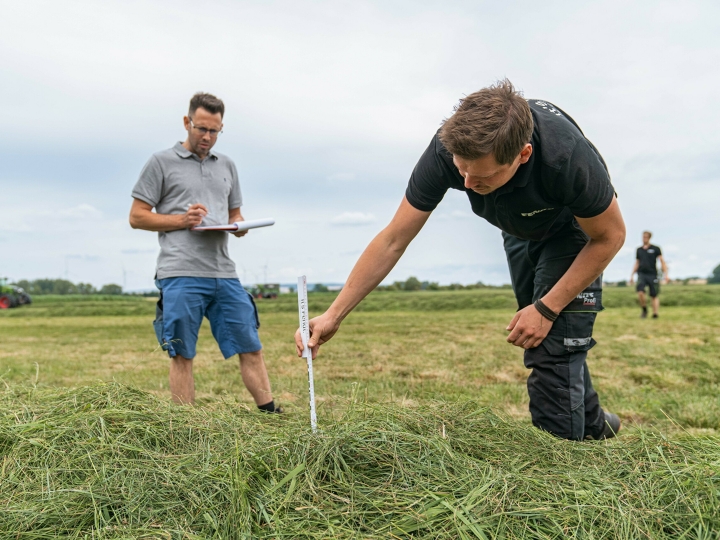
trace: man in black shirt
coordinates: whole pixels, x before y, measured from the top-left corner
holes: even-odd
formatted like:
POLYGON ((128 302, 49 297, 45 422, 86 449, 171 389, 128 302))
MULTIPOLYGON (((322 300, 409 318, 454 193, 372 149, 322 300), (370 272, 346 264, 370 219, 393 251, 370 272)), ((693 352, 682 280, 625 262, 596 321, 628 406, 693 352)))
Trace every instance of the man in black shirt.
MULTIPOLYGON (((403 201, 389 225, 373 239, 356 264, 340 294, 324 314, 310 321, 311 336, 308 344, 316 355, 319 347, 334 335, 345 316, 386 277, 449 188, 466 192, 473 212, 501 229, 519 309, 507 327, 508 342, 525 350, 525 366, 532 370, 527 382, 533 424, 562 438, 575 440, 613 437, 621 426, 617 416, 602 410, 586 364, 587 352, 595 343, 591 335, 596 313, 602 309, 601 274, 625 241, 625 227, 603 158, 566 113, 546 101, 523 99, 507 79, 464 98, 433 138, 413 171, 403 201)), ((303 350, 299 331, 295 337, 299 356, 303 350)))
POLYGON ((637 249, 635 262, 630 279, 630 284, 633 284, 633 278, 636 272, 638 277, 636 290, 641 308, 641 318, 647 318, 647 309, 645 293, 645 288, 649 288, 649 293, 652 300, 653 318, 659 318, 659 294, 660 290, 657 269, 657 259, 661 264, 664 281, 667 284, 669 280, 667 267, 660 248, 649 243, 652 235, 650 231, 643 231, 643 245, 637 249))

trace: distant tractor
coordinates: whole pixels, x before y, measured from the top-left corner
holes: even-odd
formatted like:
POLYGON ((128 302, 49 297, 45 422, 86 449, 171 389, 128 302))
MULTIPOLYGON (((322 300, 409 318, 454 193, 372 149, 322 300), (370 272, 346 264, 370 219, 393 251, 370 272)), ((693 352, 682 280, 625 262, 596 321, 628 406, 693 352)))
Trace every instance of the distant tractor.
POLYGON ((277 298, 280 291, 280 284, 257 284, 251 288, 250 293, 255 299, 272 299, 277 298))
POLYGON ((25 292, 22 288, 6 284, 6 278, 0 278, 0 309, 7 309, 20 306, 20 305, 29 304, 32 302, 30 295, 25 292))

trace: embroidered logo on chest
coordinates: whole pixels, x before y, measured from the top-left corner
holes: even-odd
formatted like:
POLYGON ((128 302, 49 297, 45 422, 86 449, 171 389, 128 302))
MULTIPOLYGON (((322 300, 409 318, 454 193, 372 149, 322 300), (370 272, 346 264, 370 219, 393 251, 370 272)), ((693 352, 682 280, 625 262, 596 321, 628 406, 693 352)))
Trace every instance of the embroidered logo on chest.
POLYGON ((535 210, 530 212, 520 214, 524 217, 531 217, 542 212, 550 210, 552 210, 555 208, 542 208, 544 209, 535 210))

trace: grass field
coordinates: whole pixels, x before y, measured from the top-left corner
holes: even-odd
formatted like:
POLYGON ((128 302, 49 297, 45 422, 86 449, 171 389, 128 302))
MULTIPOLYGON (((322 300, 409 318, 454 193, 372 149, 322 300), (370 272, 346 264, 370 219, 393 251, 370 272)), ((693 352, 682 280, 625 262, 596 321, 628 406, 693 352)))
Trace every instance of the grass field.
MULTIPOLYGON (((338 336, 322 350, 315 367, 320 412, 358 390, 371 401, 398 400, 412 406, 427 400, 473 400, 522 420, 527 420, 526 370, 522 363, 522 351, 505 343, 505 327, 514 312, 514 301, 510 290, 486 290, 410 293, 390 292, 372 294, 346 321, 338 336)), ((607 290, 605 302, 610 307, 598 317, 595 336, 599 344, 589 354, 592 376, 606 406, 630 423, 673 429, 674 425, 687 429, 720 429, 720 287, 677 286, 664 289, 660 320, 640 320, 636 307, 611 307, 632 305, 635 296, 630 288, 607 290)), ((113 380, 167 397, 167 355, 158 348, 151 325, 155 300, 133 297, 74 298, 38 297, 33 305, 0 313, 0 376, 7 384, 30 383, 42 386, 78 386, 113 380)), ((276 397, 291 411, 298 407, 304 413, 307 383, 304 363, 294 355, 292 335, 297 325, 296 298, 288 294, 277 300, 259 302, 262 339, 276 397)), ((197 390, 200 403, 222 398, 251 403, 239 377, 237 359, 223 360, 206 324, 202 329, 196 361, 197 390)), ((319 314, 332 300, 333 294, 311 294, 311 313, 319 314)))
MULTIPOLYGON (((346 322, 334 340, 324 347, 314 367, 322 435, 314 438, 307 431, 307 385, 304 361, 295 357, 292 336, 297 323, 295 296, 260 303, 261 333, 275 396, 289 411, 282 420, 253 414, 250 397, 240 381, 236 359, 223 360, 206 325, 202 331, 195 365, 199 407, 178 409, 168 404, 166 354, 159 350, 152 331, 153 300, 129 297, 83 298, 38 297, 33 305, 0 313, 0 387, 3 413, 0 422, 0 532, 1 538, 301 538, 554 538, 564 536, 608 538, 718 538, 720 504, 720 287, 665 287, 660 320, 640 320, 631 288, 608 289, 594 335, 599 343, 589 354, 589 364, 604 406, 624 419, 624 435, 611 443, 570 443, 556 440, 530 427, 521 350, 506 344, 504 328, 515 310, 511 291, 502 289, 411 293, 374 293, 346 322)), ((312 294, 311 315, 320 313, 334 295, 312 294)))

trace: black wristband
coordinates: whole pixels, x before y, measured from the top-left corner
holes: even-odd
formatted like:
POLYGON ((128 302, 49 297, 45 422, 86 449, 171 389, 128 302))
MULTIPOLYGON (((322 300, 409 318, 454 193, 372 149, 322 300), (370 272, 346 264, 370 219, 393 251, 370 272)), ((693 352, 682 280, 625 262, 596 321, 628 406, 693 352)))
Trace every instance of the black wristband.
POLYGON ((533 304, 537 311, 544 317, 552 322, 554 322, 558 317, 560 315, 549 308, 538 298, 533 304))

